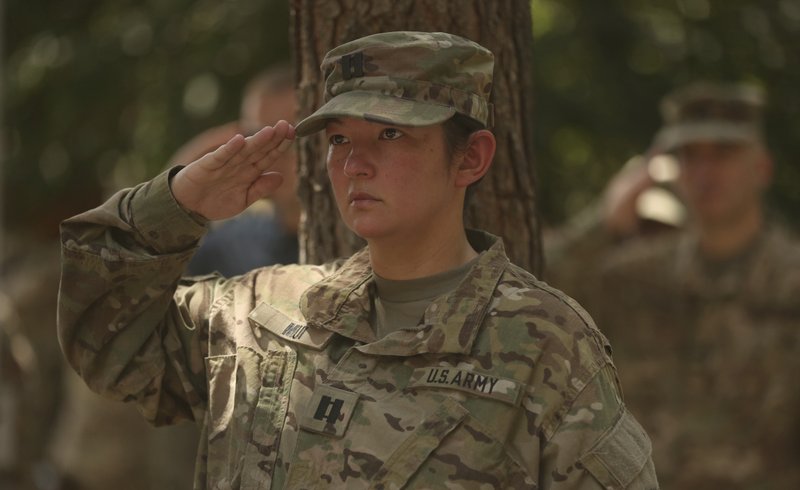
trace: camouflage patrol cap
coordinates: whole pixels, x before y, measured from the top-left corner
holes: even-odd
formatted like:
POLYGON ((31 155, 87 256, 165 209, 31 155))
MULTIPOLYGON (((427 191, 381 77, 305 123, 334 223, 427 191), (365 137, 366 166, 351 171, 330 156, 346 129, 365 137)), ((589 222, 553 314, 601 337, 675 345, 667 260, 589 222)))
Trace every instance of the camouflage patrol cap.
POLYGON ((655 146, 664 151, 672 151, 688 143, 700 141, 757 142, 762 140, 762 116, 765 99, 764 93, 759 87, 748 84, 722 84, 707 82, 696 82, 671 93, 662 100, 661 109, 664 125, 656 135, 655 146))
POLYGON ((340 45, 325 56, 321 68, 326 78, 324 98, 325 104, 296 126, 297 135, 304 136, 323 129, 329 118, 354 117, 376 122, 412 126, 425 126, 441 123, 458 113, 468 117, 488 128, 492 123, 492 106, 488 101, 491 89, 494 57, 489 50, 470 40, 447 33, 398 31, 375 34, 340 45))

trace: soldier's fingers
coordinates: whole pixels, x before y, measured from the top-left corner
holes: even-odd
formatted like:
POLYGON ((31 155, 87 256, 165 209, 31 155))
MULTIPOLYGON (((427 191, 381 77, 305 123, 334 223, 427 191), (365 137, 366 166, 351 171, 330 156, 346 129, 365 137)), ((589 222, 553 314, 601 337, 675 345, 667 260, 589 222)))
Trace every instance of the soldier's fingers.
POLYGON ((273 139, 274 133, 274 128, 270 126, 266 126, 254 134, 245 138, 244 143, 231 157, 227 165, 234 166, 251 163, 253 159, 252 155, 264 146, 269 146, 273 139))
POLYGON ((233 160, 245 145, 245 138, 240 134, 236 134, 232 138, 212 152, 203 157, 203 159, 210 157, 205 164, 212 169, 221 167, 233 160))
POLYGON ((294 128, 291 124, 284 120, 280 120, 274 125, 275 137, 279 139, 284 139, 286 138, 291 139, 295 139, 295 132, 294 128))
POLYGON ((284 120, 280 120, 273 127, 267 126, 263 128, 253 135, 247 138, 246 143, 246 147, 242 152, 243 157, 247 158, 251 161, 258 159, 271 150, 278 147, 285 139, 294 139, 294 128, 284 120))
POLYGON ((229 160, 228 165, 232 167, 237 167, 241 165, 248 165, 254 167, 257 171, 262 172, 267 169, 269 165, 260 166, 256 163, 262 160, 265 154, 275 148, 280 147, 281 143, 287 137, 294 138, 294 129, 288 122, 281 120, 274 127, 270 126, 266 126, 251 136, 245 138, 245 143, 229 160))

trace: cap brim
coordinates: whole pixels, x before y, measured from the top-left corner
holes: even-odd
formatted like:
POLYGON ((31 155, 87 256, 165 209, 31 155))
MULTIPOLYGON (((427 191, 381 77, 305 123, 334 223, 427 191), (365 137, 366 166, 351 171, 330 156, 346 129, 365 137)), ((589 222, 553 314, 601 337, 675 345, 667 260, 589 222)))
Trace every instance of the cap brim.
POLYGON ((361 91, 351 91, 337 95, 309 116, 296 125, 296 135, 302 137, 324 129, 329 119, 351 117, 384 124, 394 124, 402 126, 427 126, 441 123, 452 117, 456 112, 456 108, 438 104, 421 102, 373 92, 361 91))
POLYGON ((655 143, 656 147, 662 151, 673 151, 686 144, 702 141, 745 142, 755 142, 760 140, 760 132, 756 127, 749 125, 722 123, 691 123, 669 126, 661 129, 656 136, 655 143))

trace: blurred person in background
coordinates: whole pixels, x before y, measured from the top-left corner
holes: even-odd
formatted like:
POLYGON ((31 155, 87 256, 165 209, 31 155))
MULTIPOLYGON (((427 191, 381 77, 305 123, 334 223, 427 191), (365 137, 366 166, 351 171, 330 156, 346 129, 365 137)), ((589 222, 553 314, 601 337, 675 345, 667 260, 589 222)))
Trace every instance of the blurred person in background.
POLYGON ((3 255, 0 259, 0 488, 31 490, 59 488, 62 482, 49 458, 47 449, 63 397, 63 389, 61 381, 64 365, 55 333, 60 254, 54 237, 7 231, 3 238, 3 255))
MULTIPOLYGON (((109 401, 91 392, 72 370, 65 370, 66 400, 51 451, 60 473, 81 490, 162 488, 171 489, 191 488, 199 433, 196 424, 182 424, 155 429, 146 422, 133 406, 109 401)), ((295 192, 295 151, 291 149, 284 153, 276 164, 283 172, 285 183, 267 200, 257 203, 242 214, 217 224, 210 230, 189 267, 186 275, 205 274, 217 271, 227 276, 236 275, 262 265, 297 262, 297 230, 300 208, 295 192)), ((263 71, 250 80, 244 89, 239 120, 206 130, 179 148, 170 160, 174 164, 188 164, 225 143, 235 134, 252 134, 262 127, 282 119, 294 121, 296 105, 293 72, 289 66, 276 66, 263 71)), ((56 255, 53 271, 56 278, 52 288, 57 289, 58 263, 56 255)))
POLYGON ((604 261, 611 252, 631 240, 678 232, 686 225, 686 207, 677 195, 675 182, 679 169, 676 158, 652 148, 645 154, 631 157, 608 183, 602 195, 561 227, 544 229, 543 239, 546 261, 545 280, 574 297, 585 301, 599 289, 598 281, 604 261))
MULTIPOLYGON (((800 489, 800 391, 795 377, 800 367, 800 243, 764 210, 763 196, 773 175, 773 164, 763 136, 764 93, 754 86, 743 84, 716 84, 700 82, 676 90, 662 101, 664 125, 656 137, 654 146, 675 156, 680 164, 676 187, 688 211, 688 223, 681 232, 634 240, 595 259, 595 276, 582 299, 612 343, 627 403, 653 439, 655 459, 664 488, 743 489, 800 489)), ((651 185, 645 178, 638 187, 630 184, 631 196, 651 185)))

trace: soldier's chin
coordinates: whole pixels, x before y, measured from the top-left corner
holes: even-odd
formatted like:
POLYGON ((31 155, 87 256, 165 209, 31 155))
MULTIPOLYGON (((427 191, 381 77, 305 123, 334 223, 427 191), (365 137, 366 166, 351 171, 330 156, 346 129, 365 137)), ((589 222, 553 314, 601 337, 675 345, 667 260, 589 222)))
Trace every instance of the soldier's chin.
POLYGON ((740 219, 741 219, 741 213, 727 209, 723 206, 717 205, 709 205, 697 207, 694 214, 697 220, 703 224, 720 226, 734 223, 740 219))
POLYGON ((371 220, 361 218, 350 221, 346 221, 346 226, 358 237, 368 241, 375 240, 379 240, 386 237, 390 234, 386 227, 382 223, 371 220))

